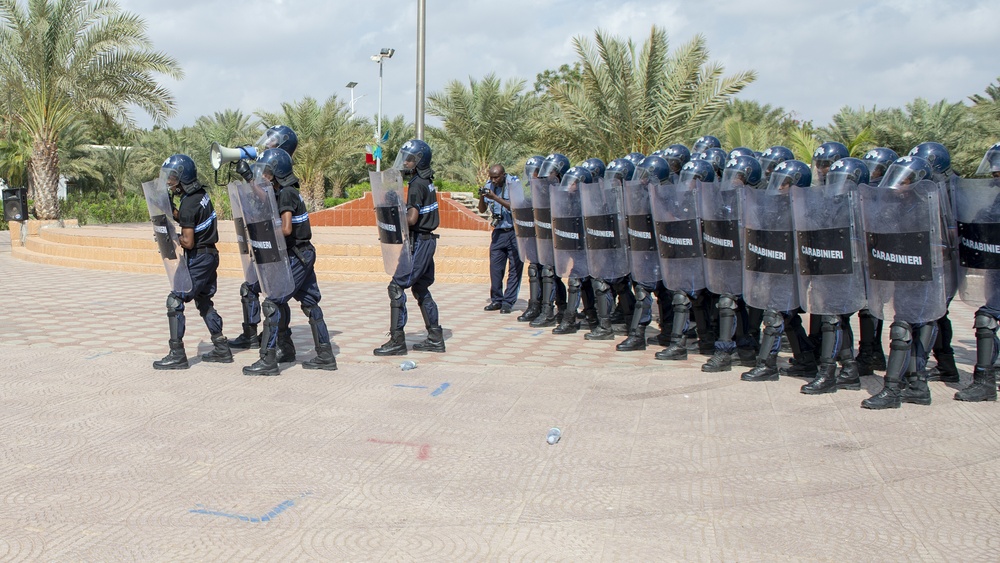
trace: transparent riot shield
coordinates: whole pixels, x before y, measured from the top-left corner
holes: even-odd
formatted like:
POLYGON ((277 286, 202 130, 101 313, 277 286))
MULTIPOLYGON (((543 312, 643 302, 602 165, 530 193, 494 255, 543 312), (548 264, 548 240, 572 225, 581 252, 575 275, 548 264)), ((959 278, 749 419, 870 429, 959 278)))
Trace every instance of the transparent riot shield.
POLYGON ((608 281, 618 279, 629 274, 628 248, 626 238, 624 203, 622 197, 622 184, 620 180, 611 180, 600 178, 598 182, 582 185, 582 201, 588 261, 591 277, 608 281))
POLYGON ((761 309, 772 309, 778 311, 791 311, 799 307, 791 200, 789 192, 775 192, 753 189, 744 189, 742 193, 745 268, 743 282, 743 296, 748 305, 761 309))
MULTIPOLYGON (((669 290, 691 293, 706 288, 701 235, 700 193, 702 189, 701 181, 693 179, 679 184, 666 184, 653 187, 651 191, 651 204, 663 282, 669 290)), ((710 185, 708 189, 715 189, 710 185)))
POLYGON ((236 182, 236 187, 251 249, 253 253, 253 260, 261 287, 261 292, 272 299, 278 299, 289 296, 294 289, 285 239, 281 231, 281 222, 274 193, 270 182, 258 176, 251 182, 236 182))
POLYGON ((157 180, 143 183, 142 187, 146 200, 151 221, 153 225, 154 236, 172 291, 179 293, 186 293, 192 291, 193 285, 187 266, 187 262, 179 243, 178 235, 173 220, 173 209, 171 205, 169 191, 167 187, 165 175, 161 174, 157 180))
POLYGON ((649 185, 639 180, 630 180, 625 183, 624 194, 627 230, 629 245, 630 270, 633 281, 649 285, 655 284, 661 280, 660 264, 650 200, 649 185))
POLYGON ((878 318, 888 321, 900 320, 913 324, 934 321, 946 312, 945 285, 943 267, 943 235, 941 227, 938 186, 932 182, 924 180, 915 184, 903 186, 897 189, 882 188, 865 185, 860 186, 865 233, 868 278, 867 283, 868 309, 878 318))
POLYGON ((228 193, 230 200, 238 248, 241 261, 244 278, 247 284, 252 285, 258 281, 258 279, 250 250, 249 242, 246 229, 246 222, 243 215, 239 197, 238 182, 232 182, 227 187, 228 193))
POLYGON ((530 189, 526 190, 519 178, 512 178, 508 183, 511 209, 514 231, 520 257, 525 263, 538 263, 538 257, 534 224, 534 219, 530 189))
POLYGON ((979 307, 984 305, 1000 310, 1000 179, 963 179, 958 182, 955 190, 958 237, 959 278, 958 289, 961 299, 972 307, 979 307))
POLYGON ((555 270, 558 276, 564 278, 583 278, 590 275, 585 242, 586 234, 584 227, 581 192, 582 184, 575 179, 567 184, 551 186, 550 194, 555 270))
POLYGON ((530 182, 532 195, 532 202, 535 232, 536 236, 536 247, 539 264, 551 267, 555 266, 553 243, 552 222, 550 200, 550 189, 554 186, 549 182, 543 179, 532 178, 530 182))
POLYGON ((711 189, 715 184, 707 185, 701 190, 702 234, 706 286, 712 293, 739 295, 743 294, 743 263, 742 258, 743 244, 741 224, 742 218, 740 197, 742 186, 727 181, 718 185, 716 189, 711 189))
POLYGON ((841 179, 823 186, 791 188, 791 195, 798 261, 798 286, 800 307, 811 314, 826 315, 838 315, 857 312, 866 306, 865 270, 861 262, 864 252, 860 214, 860 196, 856 183, 841 179))
POLYGON ((956 209, 957 185, 959 178, 955 175, 944 176, 935 174, 939 192, 939 196, 942 238, 944 242, 943 255, 943 268, 945 279, 946 296, 949 301, 957 294, 959 282, 959 251, 956 209))
POLYGON ((381 246, 384 270, 391 276, 401 273, 412 271, 412 257, 409 236, 409 229, 406 219, 406 200, 400 170, 391 169, 378 172, 369 172, 379 239, 381 246))

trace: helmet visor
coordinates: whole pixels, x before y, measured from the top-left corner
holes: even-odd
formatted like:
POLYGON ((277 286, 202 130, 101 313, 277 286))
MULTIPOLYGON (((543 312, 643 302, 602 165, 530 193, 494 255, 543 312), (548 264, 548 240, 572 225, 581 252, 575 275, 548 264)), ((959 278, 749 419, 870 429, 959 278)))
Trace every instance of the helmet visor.
POLYGON ((283 143, 288 140, 288 135, 273 129, 269 129, 257 140, 256 145, 258 147, 263 147, 263 151, 270 148, 280 148, 283 143))
POLYGON ((899 164, 893 163, 887 170, 879 184, 879 187, 897 189, 917 182, 923 179, 926 174, 926 170, 916 170, 904 164, 899 164))
POLYGON ((988 150, 976 171, 976 175, 994 175, 1000 172, 1000 148, 992 148, 988 150))

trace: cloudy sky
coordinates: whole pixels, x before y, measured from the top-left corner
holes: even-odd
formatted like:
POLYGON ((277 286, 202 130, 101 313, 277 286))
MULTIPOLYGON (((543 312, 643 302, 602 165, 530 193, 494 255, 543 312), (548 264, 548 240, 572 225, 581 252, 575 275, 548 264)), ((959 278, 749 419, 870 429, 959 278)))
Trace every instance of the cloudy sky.
MULTIPOLYGON (((665 28, 674 48, 700 33, 706 37, 712 59, 722 62, 728 72, 755 69, 759 78, 739 96, 778 106, 822 126, 842 107, 898 107, 917 97, 963 101, 1000 77, 997 55, 1000 50, 1000 2, 993 0, 886 0, 819 2, 799 0, 687 2, 679 1, 525 0, 483 1, 427 0, 426 93, 440 91, 452 79, 480 78, 492 71, 502 78, 522 78, 530 89, 537 73, 577 60, 571 43, 574 36, 592 37, 596 28, 643 43, 653 24, 665 28)), ((355 81, 356 113, 375 116, 378 102, 378 65, 369 59, 383 47, 395 48, 395 56, 384 64, 383 114, 403 114, 411 121, 415 113, 416 1, 268 0, 163 2, 159 0, 118 0, 123 9, 144 17, 156 48, 178 59, 186 75, 182 81, 164 81, 176 97, 178 112, 168 123, 176 128, 193 123, 198 117, 228 108, 278 110, 280 103, 310 96, 323 101, 332 94, 349 101, 348 82, 355 81)), ((151 123, 144 115, 136 115, 142 126, 151 123)))

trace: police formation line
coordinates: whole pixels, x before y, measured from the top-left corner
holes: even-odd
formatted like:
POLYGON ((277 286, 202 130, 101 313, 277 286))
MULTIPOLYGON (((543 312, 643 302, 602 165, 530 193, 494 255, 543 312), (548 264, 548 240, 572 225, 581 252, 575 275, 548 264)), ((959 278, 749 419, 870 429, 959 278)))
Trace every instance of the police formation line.
MULTIPOLYGON (((891 149, 875 148, 856 160, 841 143, 823 143, 814 154, 811 168, 779 145, 759 154, 743 147, 725 153, 716 137, 704 136, 694 144, 694 154, 679 144, 647 156, 633 152, 606 165, 593 157, 574 167, 561 153, 529 158, 522 179, 506 174, 504 189, 520 259, 529 265, 530 298, 518 320, 562 334, 578 333, 581 304, 587 340, 614 340, 618 331, 626 335, 615 350, 633 353, 658 344, 657 360, 686 360, 689 339, 697 339, 706 372, 730 371, 734 362, 750 368, 740 378, 745 381, 773 381, 783 374, 810 379, 801 392, 812 395, 861 388, 860 376, 885 371, 883 389, 861 403, 867 409, 897 408, 903 403, 930 404, 929 380, 958 382, 948 307, 954 295, 975 306, 977 357, 972 384, 955 395, 959 401, 996 400, 1000 283, 1000 143, 989 148, 974 178, 958 178, 951 170, 948 149, 935 142, 922 143, 901 159, 891 149), (776 362, 784 334, 792 353, 790 368, 780 371, 776 362), (660 333, 646 338, 655 296, 660 333), (857 356, 849 318, 857 312, 861 331, 857 356), (888 359, 881 346, 882 320, 890 321, 888 359), (938 367, 925 369, 932 350, 938 367), (810 313, 809 331, 801 321, 802 312, 810 313)), ((158 180, 143 185, 159 247, 173 289, 167 299, 171 352, 153 365, 158 369, 185 369, 184 304, 193 300, 210 331, 214 347, 202 361, 233 362, 230 348, 260 348, 260 360, 242 370, 246 375, 278 375, 280 363, 294 360, 288 300, 297 299, 311 327, 317 353, 305 369, 337 369, 322 311, 309 220, 291 164, 297 140, 289 127, 270 128, 256 144, 267 149, 250 165, 241 157, 235 169, 244 179, 228 185, 245 277, 240 290, 244 332, 230 341, 222 334, 222 320, 213 307, 218 263, 216 215, 189 157, 176 154, 165 161, 158 180)), ((445 343, 431 292, 439 215, 429 146, 421 140, 405 142, 392 168, 370 175, 390 305, 389 340, 372 352, 378 356, 406 355, 407 288, 416 300, 428 334, 413 350, 444 353, 445 343)))

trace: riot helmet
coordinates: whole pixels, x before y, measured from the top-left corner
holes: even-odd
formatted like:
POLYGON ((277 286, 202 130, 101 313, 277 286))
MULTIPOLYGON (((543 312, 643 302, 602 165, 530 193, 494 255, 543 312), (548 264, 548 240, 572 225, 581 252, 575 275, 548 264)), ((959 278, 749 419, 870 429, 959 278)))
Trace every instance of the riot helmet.
POLYGON ((869 183, 869 173, 868 168, 862 160, 852 157, 847 157, 839 160, 832 164, 827 177, 827 183, 830 184, 842 180, 846 180, 858 185, 869 183))
POLYGON ((721 178, 728 158, 727 152, 720 148, 708 148, 702 155, 702 159, 708 162, 713 166, 716 176, 721 178))
POLYGON ((802 162, 794 159, 792 160, 787 160, 777 165, 770 175, 767 188, 768 191, 784 191, 789 189, 793 186, 804 187, 810 186, 812 178, 811 170, 809 166, 802 162))
POLYGON ((715 181, 715 172, 711 163, 705 160, 691 160, 683 166, 678 180, 682 183, 695 179, 704 182, 709 183, 715 181))
POLYGON ((976 172, 977 175, 983 175, 990 174, 995 178, 1000 176, 1000 143, 996 143, 987 150, 976 172))
POLYGON ((924 179, 930 179, 933 174, 933 169, 930 163, 924 158, 917 156, 906 156, 896 160, 888 168, 879 185, 880 188, 898 189, 917 182, 924 179))
POLYGON ((194 161, 188 156, 184 154, 174 154, 166 159, 161 166, 161 174, 165 179, 167 187, 174 193, 178 194, 183 193, 189 194, 194 192, 201 188, 197 178, 197 171, 194 161))
POLYGON ((600 158, 590 158, 581 163, 580 166, 590 171, 593 178, 600 178, 604 176, 606 169, 605 163, 600 158))
POLYGON ((786 147, 779 145, 775 145, 765 150, 759 159, 761 166, 764 179, 767 180, 775 167, 782 162, 795 159, 792 151, 786 147))
POLYGON ((691 154, 688 148, 681 144, 673 144, 665 149, 662 156, 667 162, 670 168, 671 173, 677 175, 686 162, 690 162, 691 154))
POLYGON ((631 180, 635 170, 635 165, 629 160, 625 158, 620 158, 614 160, 608 164, 605 173, 604 178, 608 180, 617 181, 623 184, 626 181, 631 180))
POLYGON ((286 187, 298 182, 298 180, 293 173, 292 166, 292 161, 290 155, 282 149, 276 148, 272 148, 264 151, 255 163, 255 169, 258 175, 262 176, 273 183, 276 182, 281 187, 286 187))
POLYGON ((546 157, 539 170, 538 177, 542 179, 548 178, 550 182, 554 182, 558 183, 566 172, 570 167, 570 163, 567 157, 559 153, 552 153, 546 157))
POLYGON ((891 149, 883 147, 877 147, 868 151, 862 158, 862 160, 868 168, 870 182, 874 185, 878 185, 878 183, 884 175, 888 167, 899 158, 898 154, 891 149))
POLYGON ((589 170, 581 165, 582 166, 575 166, 568 169, 561 179, 561 186, 566 189, 579 189, 579 184, 588 184, 593 182, 593 176, 589 170))
POLYGON ((758 187, 761 182, 762 175, 760 163, 754 157, 743 155, 728 159, 723 174, 723 185, 746 185, 750 187, 758 187))
POLYGON ((544 161, 544 157, 540 155, 536 155, 527 159, 524 166, 524 176, 528 182, 529 181, 537 176, 537 174, 541 166, 544 161))
POLYGON ((941 143, 933 142, 925 142, 917 145, 910 150, 908 155, 921 157, 928 161, 931 165, 934 173, 942 175, 947 173, 951 167, 951 159, 949 151, 941 143))
POLYGON ((849 156, 849 152, 846 146, 838 142, 827 142, 820 145, 814 152, 812 158, 813 171, 817 184, 822 185, 826 183, 826 176, 831 165, 838 160, 849 156))
POLYGON ((717 137, 709 135, 698 137, 693 146, 691 151, 698 153, 703 153, 712 148, 721 148, 721 142, 717 137))
POLYGON ((633 152, 628 154, 623 157, 631 162, 634 166, 638 166, 640 162, 644 159, 646 155, 638 152, 633 152))
POLYGON ((297 147, 297 135, 290 127, 283 125, 269 127, 262 136, 257 140, 256 145, 265 149, 274 148, 279 148, 285 150, 292 157, 297 147))
POLYGON ((432 151, 429 145, 424 141, 417 139, 412 139, 403 144, 398 153, 392 168, 407 174, 430 169, 432 155, 432 151))
POLYGON ((668 162, 663 158, 656 156, 650 156, 643 159, 636 168, 633 179, 641 182, 645 184, 659 185, 667 182, 670 177, 670 168, 668 162))
POLYGON ((747 156, 752 158, 756 158, 754 151, 746 147, 738 147, 731 150, 728 154, 729 160, 737 156, 747 156))

